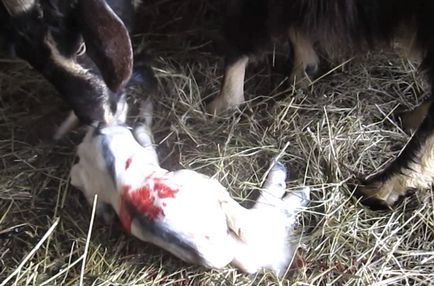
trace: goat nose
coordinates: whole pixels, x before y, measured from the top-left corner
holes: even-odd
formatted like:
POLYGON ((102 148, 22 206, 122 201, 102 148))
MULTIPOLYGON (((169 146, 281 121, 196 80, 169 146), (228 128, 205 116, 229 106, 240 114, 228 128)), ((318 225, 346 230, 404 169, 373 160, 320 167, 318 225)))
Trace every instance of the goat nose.
POLYGON ((303 187, 299 189, 296 192, 300 199, 301 203, 301 205, 306 206, 307 206, 310 201, 310 187, 303 187))
POLYGON ((285 173, 285 174, 287 173, 287 169, 285 165, 281 162, 280 161, 276 161, 276 162, 273 167, 272 170, 275 171, 280 171, 285 173))

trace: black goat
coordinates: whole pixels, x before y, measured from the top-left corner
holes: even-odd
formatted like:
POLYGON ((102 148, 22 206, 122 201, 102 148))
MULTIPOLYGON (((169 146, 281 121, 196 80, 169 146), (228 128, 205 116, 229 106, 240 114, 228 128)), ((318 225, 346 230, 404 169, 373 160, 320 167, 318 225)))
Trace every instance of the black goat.
MULTIPOLYGON (((431 94, 434 93, 433 79, 434 75, 434 1, 429 0, 259 0, 232 0, 229 6, 226 34, 229 49, 227 54, 224 78, 220 94, 208 105, 208 111, 213 114, 235 107, 244 102, 243 86, 245 69, 251 56, 259 54, 270 43, 272 38, 285 36, 289 39, 294 63, 293 76, 300 78, 305 75, 312 76, 317 72, 319 59, 317 53, 318 49, 327 54, 339 54, 370 49, 380 43, 389 43, 395 39, 400 40, 412 51, 416 51, 422 58, 421 68, 426 74, 431 84, 431 94)), ((360 193, 370 202, 388 206, 393 204, 410 189, 431 187, 434 179, 434 108, 430 101, 417 111, 421 122, 415 135, 399 156, 382 172, 369 178, 360 189, 360 193)))
POLYGON ((51 83, 55 86, 59 93, 70 105, 80 120, 84 123, 90 123, 96 121, 109 122, 116 110, 116 106, 123 89, 131 77, 133 61, 133 55, 129 32, 125 24, 131 26, 134 12, 132 1, 76 0, 0 0, 0 32, 17 56, 27 61, 51 83), (116 9, 115 13, 110 6, 116 9))

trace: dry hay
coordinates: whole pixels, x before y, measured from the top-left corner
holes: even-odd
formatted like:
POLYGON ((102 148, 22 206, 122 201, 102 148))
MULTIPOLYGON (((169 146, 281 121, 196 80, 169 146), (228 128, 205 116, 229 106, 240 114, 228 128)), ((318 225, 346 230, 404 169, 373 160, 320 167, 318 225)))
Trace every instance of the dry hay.
POLYGON ((68 172, 74 160, 74 149, 82 134, 80 129, 61 142, 52 142, 48 138, 66 110, 62 102, 55 97, 53 89, 24 63, 19 61, 1 60, 0 81, 0 154, 0 282, 16 271, 9 285, 77 285, 80 279, 83 254, 87 252, 84 285, 400 285, 430 285, 434 277, 434 210, 434 200, 430 189, 418 191, 391 211, 373 211, 364 207, 351 196, 354 174, 367 174, 379 169, 398 154, 410 137, 400 127, 396 114, 417 105, 424 96, 422 84, 413 66, 389 51, 382 51, 343 65, 306 89, 296 89, 282 74, 276 73, 271 64, 249 68, 245 94, 253 101, 242 108, 244 112, 213 120, 204 115, 203 96, 216 94, 221 80, 222 60, 215 52, 218 39, 216 15, 217 8, 209 4, 196 8, 197 15, 182 22, 182 16, 194 1, 178 2, 178 9, 170 9, 176 4, 160 1, 148 6, 151 24, 143 42, 155 57, 154 64, 161 91, 154 98, 156 109, 154 131, 163 165, 170 168, 187 167, 217 177, 239 201, 248 204, 251 192, 259 187, 270 158, 280 153, 291 174, 288 191, 301 185, 310 185, 313 191, 311 207, 301 215, 298 232, 302 234, 300 267, 280 281, 269 273, 244 275, 229 267, 221 271, 208 270, 183 263, 169 254, 126 235, 117 224, 105 225, 97 218, 92 226, 93 231, 87 247, 91 210, 80 193, 68 185, 68 172), (156 15, 163 10, 168 19, 160 19, 156 15), (5 237, 4 230, 15 230, 5 237))

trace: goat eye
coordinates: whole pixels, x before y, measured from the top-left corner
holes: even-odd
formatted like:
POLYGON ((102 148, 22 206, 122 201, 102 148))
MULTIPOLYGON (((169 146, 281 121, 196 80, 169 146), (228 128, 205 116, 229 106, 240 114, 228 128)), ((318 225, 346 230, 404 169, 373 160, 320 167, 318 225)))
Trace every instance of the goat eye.
POLYGON ((86 51, 86 46, 84 42, 82 43, 81 43, 79 48, 76 53, 77 56, 82 56, 86 51))

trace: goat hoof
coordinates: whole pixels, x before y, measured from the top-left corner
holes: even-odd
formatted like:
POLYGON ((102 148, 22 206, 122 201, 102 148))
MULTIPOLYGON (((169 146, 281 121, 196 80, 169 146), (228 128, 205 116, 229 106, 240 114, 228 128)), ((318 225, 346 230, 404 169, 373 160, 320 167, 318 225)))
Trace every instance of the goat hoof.
POLYGON ((305 187, 301 189, 300 188, 299 192, 301 200, 301 205, 305 207, 310 203, 310 191, 311 191, 309 187, 305 187))
POLYGON ((282 206, 285 214, 286 214, 287 218, 291 218, 292 217, 309 205, 310 201, 310 188, 308 187, 302 187, 294 191, 290 192, 290 193, 283 197, 282 202, 283 202, 282 206))
POLYGON ((286 175, 287 173, 288 172, 286 167, 282 162, 278 161, 276 161, 273 166, 272 169, 272 171, 281 171, 285 173, 286 175))
POLYGON ((380 181, 371 181, 366 183, 358 188, 356 192, 356 196, 361 197, 361 202, 366 205, 373 209, 386 209, 391 207, 396 204, 401 197, 405 196, 408 190, 405 183, 401 177, 397 176, 394 176, 384 182, 380 181))
POLYGON ((272 167, 268 176, 269 176, 272 181, 274 181, 285 182, 288 175, 288 171, 286 167, 282 162, 278 161, 272 163, 272 167))
POLYGON ((230 110, 234 110, 238 108, 244 101, 228 100, 225 97, 219 96, 209 103, 207 107, 207 113, 213 115, 213 116, 218 115, 230 110))
POLYGON ((319 68, 317 64, 310 64, 305 67, 305 74, 311 79, 315 78, 317 75, 319 71, 319 68))
POLYGON ((306 207, 310 202, 310 187, 303 187, 291 193, 292 195, 297 197, 299 201, 299 205, 302 207, 306 207))
POLYGON ((303 89, 308 87, 312 79, 317 75, 318 71, 319 70, 317 65, 309 65, 304 68, 300 68, 293 70, 293 71, 289 77, 292 82, 296 84, 297 88, 301 88, 303 89))

